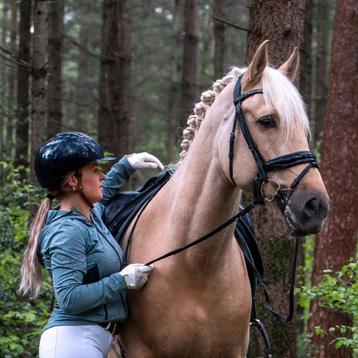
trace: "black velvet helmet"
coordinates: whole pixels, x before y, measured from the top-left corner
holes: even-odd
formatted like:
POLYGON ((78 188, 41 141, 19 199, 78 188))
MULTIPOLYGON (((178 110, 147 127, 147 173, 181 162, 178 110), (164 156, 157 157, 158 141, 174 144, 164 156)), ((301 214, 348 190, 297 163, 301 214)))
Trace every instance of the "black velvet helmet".
POLYGON ((63 132, 56 135, 45 142, 41 146, 36 152, 34 166, 36 175, 41 186, 49 190, 54 190, 59 188, 65 179, 67 174, 71 172, 79 169, 90 163, 102 160, 113 160, 116 158, 110 157, 105 157, 102 148, 96 141, 86 134, 79 132, 63 132))

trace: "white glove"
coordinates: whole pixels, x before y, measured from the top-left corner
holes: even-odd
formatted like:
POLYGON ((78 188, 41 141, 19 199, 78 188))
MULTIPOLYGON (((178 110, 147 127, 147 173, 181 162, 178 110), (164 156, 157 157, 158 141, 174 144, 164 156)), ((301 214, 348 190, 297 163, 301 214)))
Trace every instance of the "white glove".
POLYGON ((124 277, 124 278, 127 285, 128 289, 138 289, 142 287, 148 280, 150 274, 153 268, 152 266, 148 266, 143 264, 131 264, 127 266, 119 273, 124 277))
POLYGON ((164 168, 163 164, 154 156, 148 153, 144 152, 142 153, 134 153, 127 156, 127 159, 133 168, 134 169, 158 169, 163 170, 164 168))

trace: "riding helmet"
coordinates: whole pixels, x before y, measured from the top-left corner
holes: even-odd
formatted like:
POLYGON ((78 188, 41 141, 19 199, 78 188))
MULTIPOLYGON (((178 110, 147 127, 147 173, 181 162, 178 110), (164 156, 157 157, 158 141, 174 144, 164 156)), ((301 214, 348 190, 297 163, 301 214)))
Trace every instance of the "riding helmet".
POLYGON ((92 137, 80 132, 62 132, 47 140, 37 151, 35 157, 34 167, 36 175, 41 186, 49 190, 54 190, 59 188, 65 179, 67 174, 71 172, 79 169, 90 163, 100 161, 113 160, 116 158, 110 157, 105 157, 101 146, 92 137))

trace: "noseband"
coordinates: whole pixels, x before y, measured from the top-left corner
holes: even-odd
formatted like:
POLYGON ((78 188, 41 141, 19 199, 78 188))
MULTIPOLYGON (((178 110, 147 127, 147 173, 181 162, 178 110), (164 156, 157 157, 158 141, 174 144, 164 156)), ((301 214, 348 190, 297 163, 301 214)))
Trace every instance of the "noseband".
POLYGON ((254 194, 255 198, 264 197, 259 203, 263 204, 265 199, 267 201, 273 201, 276 197, 280 208, 283 213, 293 192, 303 178, 311 168, 319 168, 318 164, 315 157, 311 151, 299 151, 277 157, 268 161, 264 160, 259 150, 252 137, 246 122, 242 108, 242 102, 249 97, 254 95, 263 93, 263 89, 255 89, 242 93, 241 90, 241 81, 244 74, 241 74, 236 83, 234 91, 234 103, 236 110, 235 118, 230 136, 229 147, 229 174, 232 182, 236 185, 233 175, 233 165, 235 137, 237 123, 239 123, 242 133, 258 167, 258 172, 255 178, 254 189, 254 194), (268 172, 276 170, 282 170, 305 163, 308 164, 294 180, 289 188, 282 188, 279 182, 268 177, 268 172), (268 183, 275 186, 275 191, 273 195, 269 197, 264 193, 264 186, 268 183))

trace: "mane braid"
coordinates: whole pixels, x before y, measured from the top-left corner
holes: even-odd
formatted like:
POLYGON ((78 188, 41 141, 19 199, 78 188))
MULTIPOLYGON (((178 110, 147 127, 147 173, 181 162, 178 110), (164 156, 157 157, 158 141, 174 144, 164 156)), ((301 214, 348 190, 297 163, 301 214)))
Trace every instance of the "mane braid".
MULTIPOLYGON (((309 123, 304 103, 297 89, 286 76, 279 71, 266 66, 262 78, 262 84, 264 99, 267 105, 272 105, 277 111, 286 135, 286 141, 289 137, 291 130, 303 128, 307 135, 310 135, 309 127, 309 123)), ((187 123, 188 127, 183 130, 183 139, 181 145, 180 161, 178 162, 177 167, 181 164, 187 153, 194 139, 197 132, 200 128, 201 123, 205 118, 206 112, 214 102, 216 98, 226 86, 228 84, 239 77, 248 68, 241 68, 233 67, 230 72, 221 79, 217 80, 212 86, 212 90, 208 90, 202 93, 200 100, 194 107, 193 114, 189 116, 187 123)))
POLYGON ((181 147, 180 160, 177 165, 178 166, 181 164, 186 155, 195 136, 197 132, 200 128, 202 122, 205 118, 206 112, 214 102, 216 98, 227 85, 232 81, 238 78, 241 72, 242 71, 234 66, 231 71, 221 79, 216 80, 212 86, 212 90, 208 90, 202 93, 199 103, 195 104, 193 112, 189 117, 187 121, 187 126, 183 131, 183 139, 181 143, 181 147))

